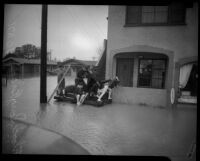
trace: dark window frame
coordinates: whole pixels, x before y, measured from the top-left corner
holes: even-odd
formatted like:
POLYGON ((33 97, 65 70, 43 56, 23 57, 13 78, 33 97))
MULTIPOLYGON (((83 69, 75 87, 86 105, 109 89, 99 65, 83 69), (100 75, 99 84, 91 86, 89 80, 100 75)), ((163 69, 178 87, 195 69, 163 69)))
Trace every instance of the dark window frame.
POLYGON ((146 6, 142 6, 141 9, 142 7, 141 15, 143 16, 143 14, 148 13, 152 13, 153 15, 153 17, 154 21, 153 19, 154 22, 145 22, 147 23, 143 22, 142 23, 143 19, 142 20, 143 17, 141 17, 141 23, 144 24, 166 24, 168 21, 169 6, 165 5, 167 7, 167 11, 164 12, 167 14, 167 21, 166 19, 167 22, 155 22, 155 21, 156 16, 157 16, 164 11, 156 11, 156 7, 162 7, 160 6, 150 6, 153 7, 153 11, 151 12, 145 12, 143 11, 143 7, 148 7, 146 6))
MULTIPOLYGON (((165 89, 166 87, 166 82, 167 70, 167 66, 168 60, 163 58, 139 58, 138 63, 138 71, 137 86, 139 88, 144 88, 159 89, 165 89), (152 79, 153 68, 151 66, 151 76, 150 80, 151 78, 150 82, 151 80, 150 86, 143 86, 139 85, 140 77, 141 79, 140 74, 140 68, 141 70, 140 65, 141 60, 152 60, 152 65, 153 63, 153 61, 156 60, 161 60, 165 61, 165 67, 164 69, 165 73, 164 77, 160 79, 161 78, 155 78, 158 79, 162 80, 163 87, 160 88, 156 87, 152 87, 152 81, 153 77, 152 79)), ((164 70, 160 68, 154 68, 155 71, 155 69, 158 70, 164 70)))
MULTIPOLYGON (((168 13, 167 22, 157 23, 158 22, 148 23, 143 23, 142 20, 142 6, 137 6, 140 7, 138 15, 139 17, 140 22, 136 23, 129 23, 128 20, 128 7, 129 7, 131 6, 126 6, 126 10, 125 23, 124 27, 130 27, 145 26, 171 26, 182 25, 186 25, 186 6, 183 4, 181 4, 183 8, 182 9, 183 13, 182 17, 183 16, 182 22, 174 22, 170 21, 173 19, 171 19, 172 15, 172 9, 173 5, 177 5, 173 3, 169 5, 164 5, 167 6, 168 6, 168 13)), ((151 6, 155 6, 157 5, 153 5, 151 6)))
POLYGON ((124 86, 124 85, 121 87, 133 87, 133 77, 134 75, 133 76, 134 68, 134 59, 136 58, 132 57, 134 58, 123 57, 120 57, 116 58, 116 73, 117 77, 119 73, 118 74, 119 70, 119 61, 121 60, 125 60, 125 59, 129 60, 129 64, 132 59, 133 64, 133 68, 129 70, 131 70, 131 71, 130 75, 131 74, 130 76, 132 79, 129 80, 129 84, 124 86))

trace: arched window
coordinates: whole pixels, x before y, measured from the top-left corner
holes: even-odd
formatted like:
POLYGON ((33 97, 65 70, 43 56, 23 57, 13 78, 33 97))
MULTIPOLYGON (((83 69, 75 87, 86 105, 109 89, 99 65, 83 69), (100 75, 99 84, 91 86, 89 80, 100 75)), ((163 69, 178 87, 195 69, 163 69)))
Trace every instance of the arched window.
POLYGON ((131 87, 135 86, 136 87, 147 88, 151 88, 164 89, 165 87, 167 71, 168 58, 166 55, 157 53, 145 52, 130 52, 126 53, 120 53, 116 54, 116 75, 119 77, 120 81, 120 85, 126 87, 131 87))
POLYGON ((167 62, 166 59, 158 59, 144 58, 139 60, 139 65, 138 82, 138 87, 156 88, 158 88, 163 89, 165 85, 166 69, 167 62))

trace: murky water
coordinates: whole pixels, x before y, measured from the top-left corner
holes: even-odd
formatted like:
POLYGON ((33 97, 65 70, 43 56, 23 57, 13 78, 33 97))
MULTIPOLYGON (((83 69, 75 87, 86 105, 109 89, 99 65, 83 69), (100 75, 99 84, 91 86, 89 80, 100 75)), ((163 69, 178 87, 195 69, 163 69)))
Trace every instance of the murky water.
MULTIPOLYGON (((163 109, 145 106, 133 106, 122 104, 115 104, 107 105, 100 108, 85 105, 78 107, 74 104, 62 102, 56 102, 52 99, 50 103, 46 105, 41 105, 39 102, 39 77, 20 80, 13 80, 8 82, 8 86, 3 88, 3 117, 10 117, 30 123, 43 129, 50 130, 68 137, 76 142, 86 149, 90 154, 109 155, 161 155, 173 157, 186 157, 192 143, 196 141, 196 109, 171 109, 167 108, 163 109)), ((55 77, 48 77, 47 81, 48 97, 49 97, 56 86, 57 78, 55 77)), ((73 78, 69 78, 66 83, 73 84, 73 78)))

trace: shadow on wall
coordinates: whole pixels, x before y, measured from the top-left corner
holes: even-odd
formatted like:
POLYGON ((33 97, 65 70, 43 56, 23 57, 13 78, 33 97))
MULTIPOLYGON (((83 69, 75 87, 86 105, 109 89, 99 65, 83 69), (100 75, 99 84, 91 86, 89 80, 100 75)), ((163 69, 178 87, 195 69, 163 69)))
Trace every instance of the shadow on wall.
POLYGON ((151 106, 155 107, 162 108, 166 107, 166 100, 167 90, 165 89, 149 89, 145 88, 127 87, 118 87, 114 89, 113 90, 113 102, 120 103, 131 104, 131 105, 135 104, 143 106, 151 106), (155 99, 156 97, 156 101, 155 99))

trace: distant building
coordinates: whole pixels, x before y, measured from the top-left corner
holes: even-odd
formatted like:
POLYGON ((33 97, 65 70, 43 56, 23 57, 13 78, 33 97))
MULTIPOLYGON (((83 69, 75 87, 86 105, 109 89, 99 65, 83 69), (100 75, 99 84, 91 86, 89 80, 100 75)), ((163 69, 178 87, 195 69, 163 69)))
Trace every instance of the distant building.
MULTIPOLYGON (((10 57, 3 60, 3 64, 4 70, 6 67, 9 76, 20 76, 35 75, 39 75, 40 73, 40 59, 30 59, 18 58, 10 57)), ((54 71, 57 67, 57 62, 49 61, 47 61, 47 71, 52 72, 50 71, 54 71)))
POLYGON ((113 101, 132 104, 146 104, 156 106, 165 106, 169 107, 183 102, 196 103, 197 101, 198 55, 198 3, 192 1, 188 3, 186 3, 179 1, 181 2, 173 2, 164 4, 157 2, 151 5, 147 4, 132 6, 109 6, 108 21, 108 43, 106 57, 106 79, 111 78, 117 75, 120 80, 120 87, 115 89, 113 93, 113 101))
MULTIPOLYGON (((26 45, 22 45, 21 47, 16 47, 14 52, 12 54, 16 55, 16 57, 21 58, 37 59, 41 59, 40 58, 41 53, 40 55, 41 50, 40 48, 35 46, 36 45, 28 44, 24 44, 26 45)), ((50 51, 48 52, 47 53, 47 60, 51 61, 51 51, 50 51)))
POLYGON ((97 80, 105 80, 106 63, 106 57, 107 45, 107 41, 105 38, 104 43, 104 47, 103 51, 100 56, 94 68, 94 70, 96 77, 97 80))
POLYGON ((66 69, 70 64, 71 68, 71 69, 68 75, 69 76, 73 76, 75 77, 78 71, 83 67, 90 66, 94 67, 95 66, 97 62, 95 61, 80 60, 76 59, 68 59, 63 62, 58 64, 65 67, 66 69))

